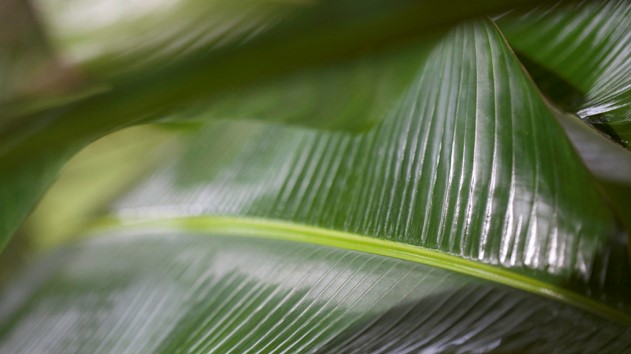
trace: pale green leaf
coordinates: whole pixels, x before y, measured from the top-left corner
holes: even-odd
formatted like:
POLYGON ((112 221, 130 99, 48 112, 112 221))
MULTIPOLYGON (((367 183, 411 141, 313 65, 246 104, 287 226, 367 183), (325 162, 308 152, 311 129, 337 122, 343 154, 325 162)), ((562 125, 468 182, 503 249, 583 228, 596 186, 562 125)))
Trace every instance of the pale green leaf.
MULTIPOLYGON (((4 0, 0 5, 0 105, 10 100, 34 90, 45 90, 47 85, 54 79, 55 73, 48 72, 59 68, 37 18, 37 13, 29 2, 17 0, 4 0)), ((0 117, 0 128, 2 125, 2 121, 6 117, 0 117)), ((7 114, 3 111, 3 115, 7 114)))

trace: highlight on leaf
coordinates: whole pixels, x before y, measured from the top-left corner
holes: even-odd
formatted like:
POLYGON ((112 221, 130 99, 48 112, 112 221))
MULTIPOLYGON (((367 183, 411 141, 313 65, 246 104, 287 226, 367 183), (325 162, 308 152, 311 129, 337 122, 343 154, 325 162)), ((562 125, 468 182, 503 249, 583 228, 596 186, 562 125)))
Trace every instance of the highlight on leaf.
POLYGON ((631 298, 629 244, 631 225, 631 154, 628 150, 629 2, 618 0, 600 2, 466 1, 386 0, 355 1, 240 0, 231 2, 186 0, 131 2, 93 0, 9 0, 0 11, 0 71, 0 183, 0 263, 0 352, 103 353, 135 352, 250 353, 390 353, 583 352, 622 353, 631 351, 631 298))

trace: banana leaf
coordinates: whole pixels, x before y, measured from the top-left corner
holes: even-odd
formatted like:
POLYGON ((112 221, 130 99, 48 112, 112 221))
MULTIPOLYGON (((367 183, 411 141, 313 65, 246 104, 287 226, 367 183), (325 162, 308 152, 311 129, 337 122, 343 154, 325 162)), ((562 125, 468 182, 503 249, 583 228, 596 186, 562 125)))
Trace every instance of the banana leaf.
POLYGON ((489 21, 474 21, 453 28, 418 58, 418 67, 409 88, 376 127, 361 135, 255 122, 210 122, 188 131, 185 150, 115 203, 94 229, 95 238, 57 251, 18 277, 0 302, 0 346, 10 352, 54 351, 105 352, 437 352, 627 352, 630 347, 628 233, 557 120, 556 113, 537 88, 497 28, 489 21))

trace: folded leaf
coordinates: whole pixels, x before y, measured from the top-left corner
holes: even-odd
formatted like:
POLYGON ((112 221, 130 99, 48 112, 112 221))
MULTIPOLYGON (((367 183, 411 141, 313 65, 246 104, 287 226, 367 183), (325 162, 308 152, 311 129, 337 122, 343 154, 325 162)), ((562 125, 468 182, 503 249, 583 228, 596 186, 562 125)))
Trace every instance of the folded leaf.
POLYGON ((489 22, 477 22, 458 27, 445 36, 427 57, 419 58, 419 69, 411 89, 379 127, 362 136, 247 123, 210 125, 191 136, 189 149, 116 205, 114 212, 122 221, 195 217, 233 216, 236 226, 256 217, 272 224, 287 222, 317 226, 323 230, 337 230, 406 244, 413 250, 420 247, 496 266, 595 298, 617 307, 626 307, 629 291, 626 234, 550 110, 500 34, 489 22))
POLYGON ((560 350, 570 352, 625 352, 631 349, 631 330, 557 302, 479 279, 407 261, 341 249, 284 241, 216 234, 198 235, 146 231, 132 235, 99 238, 58 251, 21 275, 0 299, 0 351, 13 353, 122 352, 146 353, 205 352, 333 353, 504 352, 550 353, 560 350))

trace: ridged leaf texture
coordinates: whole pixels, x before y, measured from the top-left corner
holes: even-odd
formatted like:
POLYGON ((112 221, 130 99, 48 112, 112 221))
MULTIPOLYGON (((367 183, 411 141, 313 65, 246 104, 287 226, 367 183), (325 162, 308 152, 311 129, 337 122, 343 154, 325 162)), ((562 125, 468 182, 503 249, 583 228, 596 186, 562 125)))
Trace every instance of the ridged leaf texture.
POLYGON ((497 30, 489 23, 479 22, 461 26, 446 35, 424 59, 420 58, 417 76, 407 93, 380 126, 362 136, 246 123, 212 125, 193 136, 187 150, 119 203, 114 211, 121 218, 142 219, 213 215, 243 216, 311 225, 389 240, 440 251, 534 276, 621 307, 628 295, 626 236, 551 112, 497 30))

